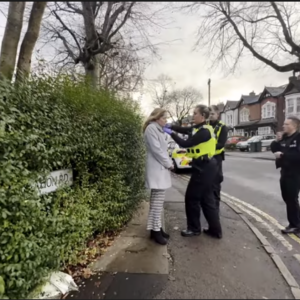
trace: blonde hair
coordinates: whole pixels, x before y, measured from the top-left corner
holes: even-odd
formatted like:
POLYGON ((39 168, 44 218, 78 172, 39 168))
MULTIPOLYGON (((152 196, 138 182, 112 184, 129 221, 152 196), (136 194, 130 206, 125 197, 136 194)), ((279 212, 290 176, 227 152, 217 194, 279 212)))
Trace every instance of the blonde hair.
POLYGON ((151 122, 159 120, 167 111, 165 109, 161 108, 155 108, 145 122, 143 126, 143 131, 144 133, 147 127, 151 122))

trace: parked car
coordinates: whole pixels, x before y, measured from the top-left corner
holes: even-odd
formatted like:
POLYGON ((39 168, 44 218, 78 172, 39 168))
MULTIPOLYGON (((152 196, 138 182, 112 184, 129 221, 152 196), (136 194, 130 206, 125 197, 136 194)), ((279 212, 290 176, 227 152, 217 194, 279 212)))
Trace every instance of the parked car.
POLYGON ((175 173, 182 169, 190 169, 191 167, 191 163, 192 159, 186 156, 187 150, 182 148, 176 143, 173 141, 172 141, 168 143, 168 151, 169 155, 172 159, 174 166, 174 171, 175 173))
POLYGON ((245 141, 249 138, 248 137, 240 136, 232 136, 234 137, 229 137, 226 142, 226 144, 236 144, 241 141, 245 141))
POLYGON ((262 143, 262 147, 269 147, 271 143, 276 139, 275 135, 267 135, 265 136, 254 136, 249 139, 246 141, 238 142, 236 145, 236 149, 238 149, 241 151, 249 151, 250 146, 248 145, 251 143, 253 143, 261 141, 262 143))

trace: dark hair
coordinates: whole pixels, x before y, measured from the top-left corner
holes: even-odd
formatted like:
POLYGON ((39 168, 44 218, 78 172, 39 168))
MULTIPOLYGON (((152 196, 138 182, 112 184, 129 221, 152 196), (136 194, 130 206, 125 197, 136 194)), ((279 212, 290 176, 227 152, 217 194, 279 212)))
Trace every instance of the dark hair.
POLYGON ((208 119, 210 115, 210 110, 208 106, 204 105, 200 105, 202 104, 198 105, 195 107, 201 115, 205 117, 205 119, 208 119))
POLYGON ((288 116, 287 119, 292 121, 296 126, 298 132, 300 129, 300 119, 296 116, 288 116))
POLYGON ((219 113, 219 107, 216 105, 211 105, 210 108, 210 110, 212 110, 216 112, 217 113, 219 113))

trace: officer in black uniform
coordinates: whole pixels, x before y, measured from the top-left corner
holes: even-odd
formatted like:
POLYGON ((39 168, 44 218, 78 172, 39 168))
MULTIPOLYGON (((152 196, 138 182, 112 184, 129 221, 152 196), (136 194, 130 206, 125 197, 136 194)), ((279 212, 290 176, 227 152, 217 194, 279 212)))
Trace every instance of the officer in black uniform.
POLYGON ((221 196, 221 182, 222 184, 224 178, 223 175, 223 167, 222 169, 223 160, 225 160, 225 155, 224 151, 226 140, 227 142, 228 134, 228 130, 226 126, 223 122, 218 119, 220 115, 218 106, 214 105, 213 105, 209 108, 211 109, 210 118, 210 124, 214 129, 214 131, 216 139, 216 152, 215 156, 214 156, 217 162, 218 170, 216 178, 213 187, 213 191, 217 206, 217 207, 219 211, 221 196))
POLYGON ((287 217, 289 224, 286 228, 282 230, 282 234, 299 233, 300 231, 300 211, 298 198, 300 187, 300 133, 299 135, 300 120, 296 117, 291 116, 286 119, 283 126, 283 134, 278 134, 276 141, 272 142, 271 146, 271 150, 274 154, 276 158, 276 168, 281 168, 281 173, 280 184, 283 201, 286 203, 287 213, 287 217))
POLYGON ((187 149, 189 156, 193 158, 192 163, 192 174, 186 191, 185 202, 187 221, 187 229, 181 232, 182 236, 187 237, 195 236, 201 234, 200 212, 200 206, 209 226, 204 232, 213 237, 222 238, 222 230, 218 211, 213 194, 213 185, 217 172, 217 165, 216 161, 213 157, 215 153, 215 139, 213 129, 206 121, 209 117, 210 111, 208 107, 204 105, 198 105, 194 111, 194 121, 196 125, 190 128, 171 125, 167 128, 163 128, 165 132, 171 135, 175 142, 180 146, 187 149), (186 141, 181 138, 171 130, 188 135, 192 129, 193 134, 186 141))

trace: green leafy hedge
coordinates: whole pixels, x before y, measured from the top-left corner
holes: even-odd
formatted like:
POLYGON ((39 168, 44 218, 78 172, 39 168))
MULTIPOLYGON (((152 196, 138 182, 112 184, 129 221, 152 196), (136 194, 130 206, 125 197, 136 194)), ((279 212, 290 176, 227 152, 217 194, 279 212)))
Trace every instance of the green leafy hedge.
POLYGON ((144 149, 141 134, 141 117, 131 101, 120 100, 112 94, 91 90, 88 84, 76 84, 66 78, 51 79, 45 78, 32 80, 17 87, 0 81, 0 270, 0 297, 24 298, 40 281, 49 271, 60 268, 63 264, 75 262, 77 253, 82 250, 88 238, 95 232, 117 229, 129 220, 142 195, 144 183, 144 149), (73 167, 75 184, 72 188, 65 189, 39 197, 34 183, 40 178, 51 171, 73 167))

